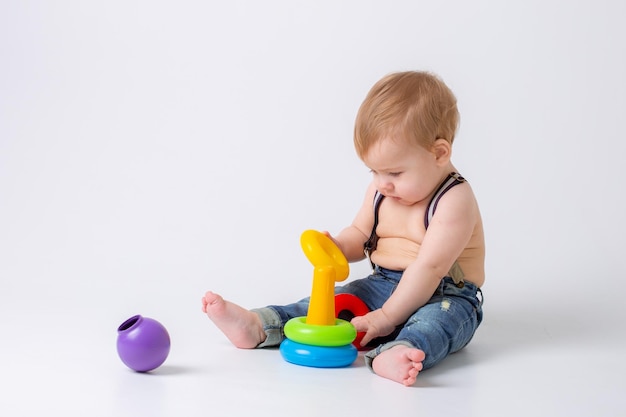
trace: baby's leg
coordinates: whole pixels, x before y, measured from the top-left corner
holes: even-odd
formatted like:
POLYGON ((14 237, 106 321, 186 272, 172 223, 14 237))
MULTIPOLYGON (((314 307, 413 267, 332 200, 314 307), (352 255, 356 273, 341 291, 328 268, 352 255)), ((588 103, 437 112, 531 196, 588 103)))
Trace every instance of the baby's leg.
POLYGON ((260 317, 256 314, 224 299, 219 295, 212 292, 208 291, 202 299, 202 310, 226 336, 235 346, 239 348, 250 349, 254 348, 264 341, 266 337, 260 317))
POLYGON ((372 368, 375 373, 380 376, 405 385, 409 386, 415 383, 418 373, 422 370, 423 366, 422 362, 425 358, 424 352, 418 349, 404 345, 396 345, 376 356, 372 364, 372 368))

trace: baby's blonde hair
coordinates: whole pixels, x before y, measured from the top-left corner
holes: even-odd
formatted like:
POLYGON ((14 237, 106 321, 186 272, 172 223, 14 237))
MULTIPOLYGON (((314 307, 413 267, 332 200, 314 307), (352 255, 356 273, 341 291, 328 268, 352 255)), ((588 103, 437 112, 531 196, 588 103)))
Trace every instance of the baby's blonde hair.
POLYGON ((356 118, 354 134, 354 142, 357 154, 362 160, 373 144, 386 137, 400 138, 430 150, 436 139, 445 139, 452 145, 459 122, 459 116, 455 96, 442 80, 435 75, 427 72, 408 71, 389 74, 376 83, 371 89, 360 107, 356 118))

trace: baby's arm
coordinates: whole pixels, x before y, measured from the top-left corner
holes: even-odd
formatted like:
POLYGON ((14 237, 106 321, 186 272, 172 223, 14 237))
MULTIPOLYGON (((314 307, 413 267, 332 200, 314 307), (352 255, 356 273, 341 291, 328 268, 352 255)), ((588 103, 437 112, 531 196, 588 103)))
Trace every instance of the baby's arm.
POLYGON ((352 322, 358 330, 367 332, 362 341, 365 346, 373 338, 390 334, 396 326, 404 322, 412 314, 429 300, 442 279, 446 275, 469 241, 478 217, 478 208, 469 185, 465 184, 453 188, 441 199, 421 245, 418 257, 407 267, 397 288, 381 308, 361 317, 355 317, 352 322))

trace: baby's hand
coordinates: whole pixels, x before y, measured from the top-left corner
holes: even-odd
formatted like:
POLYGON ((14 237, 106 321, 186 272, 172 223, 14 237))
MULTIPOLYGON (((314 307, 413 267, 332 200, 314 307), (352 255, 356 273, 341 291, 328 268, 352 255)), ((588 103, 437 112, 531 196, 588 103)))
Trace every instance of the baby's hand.
POLYGON ((331 240, 342 252, 343 254, 343 251, 337 240, 327 231, 322 231, 321 233, 327 237, 331 239, 331 240))
POLYGON ((360 344, 363 346, 367 345, 371 340, 377 337, 386 336, 390 334, 394 331, 395 327, 391 321, 387 317, 381 309, 377 309, 363 316, 354 317, 351 322, 355 327, 358 332, 366 332, 360 344))
POLYGON ((321 233, 332 240, 335 244, 337 244, 336 240, 333 237, 330 233, 331 232, 326 231, 322 231, 321 233))

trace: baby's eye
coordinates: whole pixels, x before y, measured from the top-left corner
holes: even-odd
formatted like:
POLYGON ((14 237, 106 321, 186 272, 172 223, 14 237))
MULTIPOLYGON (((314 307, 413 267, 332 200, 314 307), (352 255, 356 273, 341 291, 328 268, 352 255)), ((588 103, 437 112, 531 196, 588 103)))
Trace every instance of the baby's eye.
POLYGON ((401 175, 401 172, 391 172, 388 174, 392 177, 397 177, 401 175))

